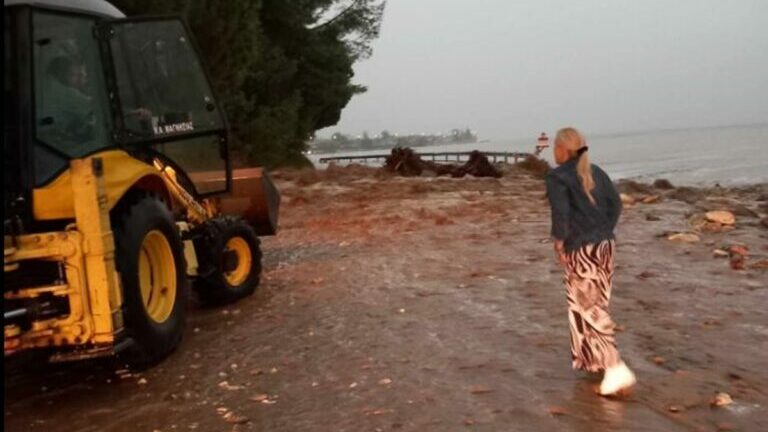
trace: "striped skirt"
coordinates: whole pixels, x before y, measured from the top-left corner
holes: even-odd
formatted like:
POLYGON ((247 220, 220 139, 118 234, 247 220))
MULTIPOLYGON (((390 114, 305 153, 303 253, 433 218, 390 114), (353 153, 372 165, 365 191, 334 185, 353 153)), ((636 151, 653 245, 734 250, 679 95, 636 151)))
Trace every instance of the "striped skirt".
POLYGON ((567 254, 564 279, 568 302, 573 368, 597 373, 621 362, 614 338, 614 323, 609 314, 608 308, 611 294, 614 265, 614 254, 615 244, 613 240, 607 240, 596 244, 589 244, 567 254))

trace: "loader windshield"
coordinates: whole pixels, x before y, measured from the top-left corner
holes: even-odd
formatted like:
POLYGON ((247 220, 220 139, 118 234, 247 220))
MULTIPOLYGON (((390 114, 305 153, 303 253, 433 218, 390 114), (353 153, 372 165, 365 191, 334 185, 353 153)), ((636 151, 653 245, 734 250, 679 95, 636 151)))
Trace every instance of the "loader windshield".
POLYGON ((175 20, 158 20, 121 23, 113 27, 114 33, 110 41, 124 124, 127 131, 134 140, 172 136, 179 136, 222 129, 223 124, 205 75, 181 21, 175 20))
POLYGON ((188 174, 200 194, 209 194, 226 191, 228 166, 226 151, 226 131, 224 121, 196 51, 182 22, 178 19, 128 19, 112 23, 109 28, 109 48, 112 56, 115 86, 120 105, 118 132, 125 143, 147 146, 171 159, 188 174), (201 176, 220 178, 221 182, 214 183, 194 181, 201 176))

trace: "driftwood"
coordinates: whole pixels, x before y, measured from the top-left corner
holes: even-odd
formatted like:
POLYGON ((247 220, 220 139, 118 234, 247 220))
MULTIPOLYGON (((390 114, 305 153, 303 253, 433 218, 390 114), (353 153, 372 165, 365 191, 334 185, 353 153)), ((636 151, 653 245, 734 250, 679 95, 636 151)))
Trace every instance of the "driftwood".
POLYGON ((404 176, 419 176, 425 171, 430 171, 439 176, 448 175, 454 177, 463 177, 467 175, 472 175, 476 177, 493 177, 498 178, 502 176, 501 172, 497 168, 493 166, 485 155, 476 150, 471 153, 468 161, 461 165, 445 164, 422 160, 421 157, 410 148, 397 148, 392 149, 391 155, 387 157, 384 165, 384 169, 393 173, 404 176))

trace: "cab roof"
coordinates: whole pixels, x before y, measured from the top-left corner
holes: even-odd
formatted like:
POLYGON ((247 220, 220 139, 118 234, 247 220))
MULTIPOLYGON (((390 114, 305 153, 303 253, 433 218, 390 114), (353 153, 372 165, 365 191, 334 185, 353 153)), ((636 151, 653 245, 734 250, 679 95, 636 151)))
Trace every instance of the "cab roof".
POLYGON ((104 0, 8 0, 4 0, 4 7, 15 6, 36 6, 51 9, 55 9, 105 17, 110 18, 124 18, 125 16, 121 11, 111 4, 104 0))

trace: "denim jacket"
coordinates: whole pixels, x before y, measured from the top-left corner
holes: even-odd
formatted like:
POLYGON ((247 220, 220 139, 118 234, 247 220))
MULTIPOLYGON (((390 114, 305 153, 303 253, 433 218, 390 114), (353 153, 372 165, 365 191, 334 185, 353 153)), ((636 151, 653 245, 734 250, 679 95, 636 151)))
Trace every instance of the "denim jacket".
POLYGON ((595 187, 591 192, 597 204, 592 204, 584 191, 576 169, 579 158, 575 158, 550 171, 546 178, 547 192, 551 208, 552 224, 551 234, 553 238, 564 241, 566 251, 571 252, 587 244, 595 244, 601 241, 614 238, 614 231, 622 209, 622 205, 619 195, 610 178, 602 169, 595 165, 591 165, 595 187))

